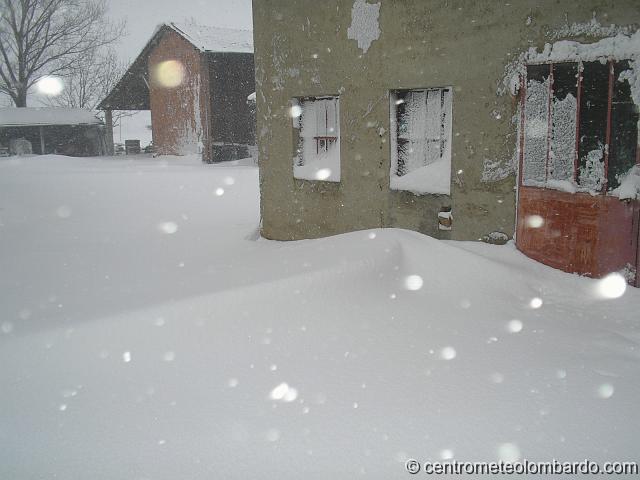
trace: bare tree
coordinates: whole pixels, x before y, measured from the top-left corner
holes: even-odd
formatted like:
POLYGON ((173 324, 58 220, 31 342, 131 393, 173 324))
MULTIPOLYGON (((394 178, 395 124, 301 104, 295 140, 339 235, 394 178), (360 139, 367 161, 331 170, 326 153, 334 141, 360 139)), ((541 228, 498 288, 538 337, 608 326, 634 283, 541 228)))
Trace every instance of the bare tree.
POLYGON ((44 75, 70 76, 77 64, 94 55, 102 48, 116 41, 123 32, 124 24, 113 24, 106 19, 106 6, 104 0, 0 0, 0 92, 9 95, 16 107, 26 107, 28 90, 44 75))
POLYGON ((93 110, 97 105, 111 90, 126 71, 126 66, 118 60, 116 54, 111 51, 104 53, 94 50, 85 55, 71 66, 65 78, 65 86, 60 94, 48 98, 48 103, 54 106, 88 109, 93 110))
MULTIPOLYGON (((77 108, 92 110, 109 94, 126 71, 126 64, 118 59, 114 51, 101 49, 101 50, 94 49, 86 54, 71 66, 65 78, 64 88, 60 94, 47 97, 45 101, 51 106, 77 108)), ((117 127, 121 118, 133 115, 137 112, 123 111, 115 111, 112 117, 113 127, 117 127)))

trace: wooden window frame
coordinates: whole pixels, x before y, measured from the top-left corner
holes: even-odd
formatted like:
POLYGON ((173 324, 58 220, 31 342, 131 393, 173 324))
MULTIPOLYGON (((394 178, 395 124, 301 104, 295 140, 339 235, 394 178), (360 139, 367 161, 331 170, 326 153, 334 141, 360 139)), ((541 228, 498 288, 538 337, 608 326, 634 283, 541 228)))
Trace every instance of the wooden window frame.
MULTIPOLYGON (((552 117, 551 113, 554 90, 554 65, 565 63, 574 63, 578 64, 576 126, 576 139, 573 174, 573 181, 577 184, 580 166, 580 127, 583 73, 583 61, 565 61, 559 62, 530 63, 526 65, 549 65, 549 89, 548 112, 547 141, 547 149, 545 161, 545 187, 524 185, 523 175, 525 146, 525 116, 527 85, 527 75, 520 78, 520 122, 518 186, 547 189, 546 184, 549 179, 549 166, 551 149, 552 129, 552 117)), ((608 189, 609 154, 611 141, 612 117, 612 101, 615 78, 614 71, 616 60, 608 58, 607 62, 609 70, 607 108, 604 161, 604 171, 603 186, 598 193, 606 196, 608 189)), ((636 165, 640 165, 640 145, 636 151, 636 165)))
MULTIPOLYGON (((291 102, 292 107, 297 105, 301 110, 301 115, 304 115, 304 104, 306 103, 330 100, 336 102, 336 115, 334 128, 335 134, 329 136, 329 131, 330 119, 328 115, 328 111, 325 111, 325 119, 324 121, 325 135, 316 135, 311 137, 315 143, 316 158, 321 152, 328 152, 329 148, 336 145, 340 148, 340 144, 342 136, 341 130, 340 107, 341 94, 324 94, 322 95, 309 95, 292 97, 291 102)), ((294 162, 292 174, 295 181, 320 182, 331 184, 340 184, 342 181, 342 171, 339 172, 340 176, 339 180, 312 179, 297 177, 295 170, 295 156, 301 156, 304 161, 303 142, 301 134, 302 128, 302 124, 296 126, 300 119, 293 119, 293 140, 294 162)), ((339 164, 341 170, 341 153, 340 151, 339 164)))

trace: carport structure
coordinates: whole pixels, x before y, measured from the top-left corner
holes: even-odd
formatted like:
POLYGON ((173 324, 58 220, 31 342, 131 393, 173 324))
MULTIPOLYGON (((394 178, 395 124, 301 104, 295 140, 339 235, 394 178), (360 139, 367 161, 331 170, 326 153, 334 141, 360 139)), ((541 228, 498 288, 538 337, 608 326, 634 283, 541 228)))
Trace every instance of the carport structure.
MULTIPOLYGON (((61 154, 71 156, 97 156, 107 152, 107 144, 105 136, 105 127, 101 120, 96 117, 93 112, 82 109, 50 107, 34 108, 12 108, 0 108, 0 147, 11 149, 11 144, 20 139, 27 140, 31 145, 31 151, 36 154, 61 154)), ((27 153, 22 151, 10 153, 27 153)))

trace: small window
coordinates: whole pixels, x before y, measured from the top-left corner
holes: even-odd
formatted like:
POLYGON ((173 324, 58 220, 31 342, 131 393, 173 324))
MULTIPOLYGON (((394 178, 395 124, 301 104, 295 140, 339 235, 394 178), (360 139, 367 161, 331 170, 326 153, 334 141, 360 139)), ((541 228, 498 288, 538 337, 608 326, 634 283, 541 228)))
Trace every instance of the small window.
POLYGON ((452 109, 452 88, 438 88, 436 89, 402 90, 392 92, 390 96, 391 153, 390 188, 394 190, 404 190, 419 194, 450 194, 452 109))
POLYGON ((328 96, 324 97, 309 97, 296 99, 292 101, 291 115, 293 120, 295 153, 293 161, 294 178, 335 182, 340 182, 340 151, 339 100, 338 96, 328 96))

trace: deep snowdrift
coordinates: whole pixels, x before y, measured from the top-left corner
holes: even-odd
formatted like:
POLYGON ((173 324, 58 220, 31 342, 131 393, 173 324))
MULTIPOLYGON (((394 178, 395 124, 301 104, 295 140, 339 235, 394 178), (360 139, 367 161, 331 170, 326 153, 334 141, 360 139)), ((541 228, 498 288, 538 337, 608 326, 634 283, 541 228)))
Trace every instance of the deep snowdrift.
POLYGON ((43 157, 0 161, 0 324, 0 381, 4 387, 0 403, 0 477, 85 479, 266 478, 408 478, 403 464, 406 458, 493 461, 507 456, 539 460, 637 460, 637 433, 640 422, 639 292, 631 287, 617 300, 604 300, 598 294, 599 282, 561 273, 527 259, 513 248, 471 243, 441 242, 406 230, 371 230, 318 240, 284 243, 257 240, 257 171, 252 167, 207 166, 169 157, 166 161, 43 157))

